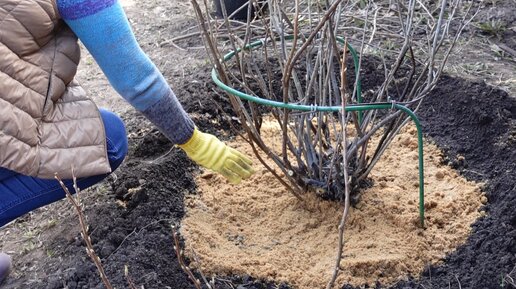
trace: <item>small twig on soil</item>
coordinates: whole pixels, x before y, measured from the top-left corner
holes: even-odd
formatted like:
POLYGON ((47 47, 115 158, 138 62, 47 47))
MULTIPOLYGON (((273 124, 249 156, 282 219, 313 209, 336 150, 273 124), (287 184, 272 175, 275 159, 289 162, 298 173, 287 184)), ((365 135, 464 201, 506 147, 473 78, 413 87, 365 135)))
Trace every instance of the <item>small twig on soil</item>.
MULTIPOLYGON (((91 239, 88 232, 90 227, 87 225, 86 218, 83 212, 82 206, 72 195, 67 187, 56 173, 55 178, 59 183, 64 191, 66 195, 66 197, 74 207, 79 218, 81 233, 81 235, 87 246, 86 250, 88 255, 95 265, 104 284, 107 289, 113 289, 111 284, 106 275, 100 259, 95 252, 92 243, 91 239)), ((80 192, 80 191, 77 185, 75 174, 72 168, 73 186, 77 196, 80 192)))
POLYGON ((175 146, 172 146, 167 152, 162 155, 161 155, 154 159, 149 161, 144 161, 145 163, 150 164, 154 164, 170 155, 174 150, 175 148, 175 146))
POLYGON ((193 283, 196 288, 197 289, 202 289, 200 280, 196 278, 191 269, 186 264, 183 258, 182 252, 180 245, 179 234, 177 231, 175 226, 172 226, 172 233, 174 244, 174 251, 175 249, 177 259, 182 269, 188 276, 193 283))
POLYGON ((119 245, 105 260, 107 260, 117 252, 127 240, 130 237, 135 234, 135 235, 139 235, 145 229, 151 226, 159 223, 165 221, 170 222, 174 220, 169 218, 168 218, 166 219, 161 219, 159 220, 148 224, 143 227, 137 232, 137 231, 136 227, 132 232, 125 236, 121 243, 119 245))
POLYGON ((516 287, 516 283, 512 275, 516 273, 516 265, 511 272, 505 275, 505 277, 503 278, 506 282, 514 287, 516 287))
POLYGON ((463 169, 464 172, 467 172, 475 174, 483 177, 484 175, 484 174, 471 170, 463 169))
POLYGON ((462 289, 460 280, 458 278, 455 274, 454 276, 455 278, 458 283, 459 289, 462 289))
POLYGON ((124 270, 124 274, 126 278, 128 285, 130 289, 137 289, 136 285, 135 285, 133 280, 129 273, 129 269, 128 265, 125 265, 124 270))
POLYGON ((204 282, 208 289, 215 289, 215 278, 214 280, 213 276, 211 281, 208 281, 201 269, 200 261, 198 257, 198 256, 192 248, 191 250, 193 259, 197 266, 198 270, 197 270, 204 282))

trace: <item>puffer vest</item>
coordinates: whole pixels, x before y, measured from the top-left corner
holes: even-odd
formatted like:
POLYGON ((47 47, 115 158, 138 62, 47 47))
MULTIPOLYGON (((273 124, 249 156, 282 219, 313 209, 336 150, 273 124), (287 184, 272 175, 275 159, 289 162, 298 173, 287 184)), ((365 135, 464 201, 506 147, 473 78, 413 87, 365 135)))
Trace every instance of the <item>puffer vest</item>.
POLYGON ((107 156, 105 131, 100 114, 95 104, 87 97, 85 92, 74 80, 75 75, 80 58, 80 49, 75 35, 60 18, 55 0, 0 0, 0 166, 22 174, 42 178, 53 178, 56 173, 62 178, 71 178, 73 169, 76 177, 86 177, 111 172, 107 156))

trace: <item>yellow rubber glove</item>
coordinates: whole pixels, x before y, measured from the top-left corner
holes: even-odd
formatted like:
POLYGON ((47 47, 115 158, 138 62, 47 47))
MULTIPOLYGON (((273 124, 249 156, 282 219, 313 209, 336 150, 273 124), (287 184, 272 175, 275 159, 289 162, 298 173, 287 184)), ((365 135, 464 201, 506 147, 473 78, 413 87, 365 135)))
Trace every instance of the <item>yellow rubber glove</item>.
POLYGON ((221 174, 234 184, 238 184, 242 179, 246 179, 254 173, 251 160, 236 150, 226 145, 213 135, 201 132, 195 128, 192 137, 184 144, 178 146, 184 150, 190 159, 194 161, 198 164, 221 174))

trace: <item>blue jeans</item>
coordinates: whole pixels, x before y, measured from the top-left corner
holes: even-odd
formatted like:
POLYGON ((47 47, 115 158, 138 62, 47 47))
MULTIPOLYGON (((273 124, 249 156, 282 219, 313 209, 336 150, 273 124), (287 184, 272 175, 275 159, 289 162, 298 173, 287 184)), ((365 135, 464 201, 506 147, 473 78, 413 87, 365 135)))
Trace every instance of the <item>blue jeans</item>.
MULTIPOLYGON (((0 167, 0 227, 1 227, 18 217, 35 209, 66 197, 64 191, 56 180, 48 179, 43 179, 22 175, 7 169, 0 167)), ((104 109, 100 109, 100 113, 103 121, 106 133, 107 151, 110 164, 113 172, 121 164, 127 153, 127 137, 125 127, 121 119, 113 113, 104 109)), ((104 179, 108 174, 101 175, 78 179, 77 183, 80 189, 84 189, 93 185, 104 179)), ((74 193, 72 180, 64 180, 64 182, 72 193, 74 193)))

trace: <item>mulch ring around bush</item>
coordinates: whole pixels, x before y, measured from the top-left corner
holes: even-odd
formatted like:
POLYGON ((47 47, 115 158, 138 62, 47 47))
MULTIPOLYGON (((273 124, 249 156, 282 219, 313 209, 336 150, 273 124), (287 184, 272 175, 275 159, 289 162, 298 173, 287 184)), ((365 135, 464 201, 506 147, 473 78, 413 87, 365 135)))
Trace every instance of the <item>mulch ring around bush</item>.
MULTIPOLYGON (((391 288, 502 288, 512 288, 504 279, 516 266, 516 100, 504 92, 480 83, 445 76, 418 112, 426 137, 436 143, 445 154, 444 162, 450 165, 468 180, 485 183, 484 192, 488 202, 483 209, 486 214, 472 225, 472 232, 464 244, 445 257, 441 264, 426 267, 422 274, 394 284, 391 288)), ((145 288, 195 288, 179 266, 174 252, 170 224, 178 225, 185 214, 184 195, 197 193, 194 177, 199 171, 183 153, 175 148, 140 115, 130 114, 124 116, 130 138, 130 153, 125 163, 104 188, 105 192, 92 204, 87 205, 86 213, 89 217, 91 236, 97 251, 114 286, 118 288, 128 288, 123 269, 127 265, 136 284, 145 288)), ((72 237, 54 236, 47 249, 53 252, 52 256, 42 256, 37 262, 38 274, 24 274, 21 267, 15 268, 15 273, 1 288, 104 288, 95 269, 87 256, 77 227, 71 227, 77 232, 69 233, 72 237)), ((194 114, 199 128, 227 139, 231 134, 224 111, 230 113, 229 104, 215 105, 210 96, 223 99, 212 93, 213 85, 206 70, 197 71, 198 82, 174 87, 188 111, 194 114)), ((276 284, 257 281, 251 276, 218 278, 218 288, 278 288, 276 284)), ((384 287, 380 283, 367 285, 374 288, 384 287)), ((279 288, 289 288, 288 284, 282 284, 279 288)))

